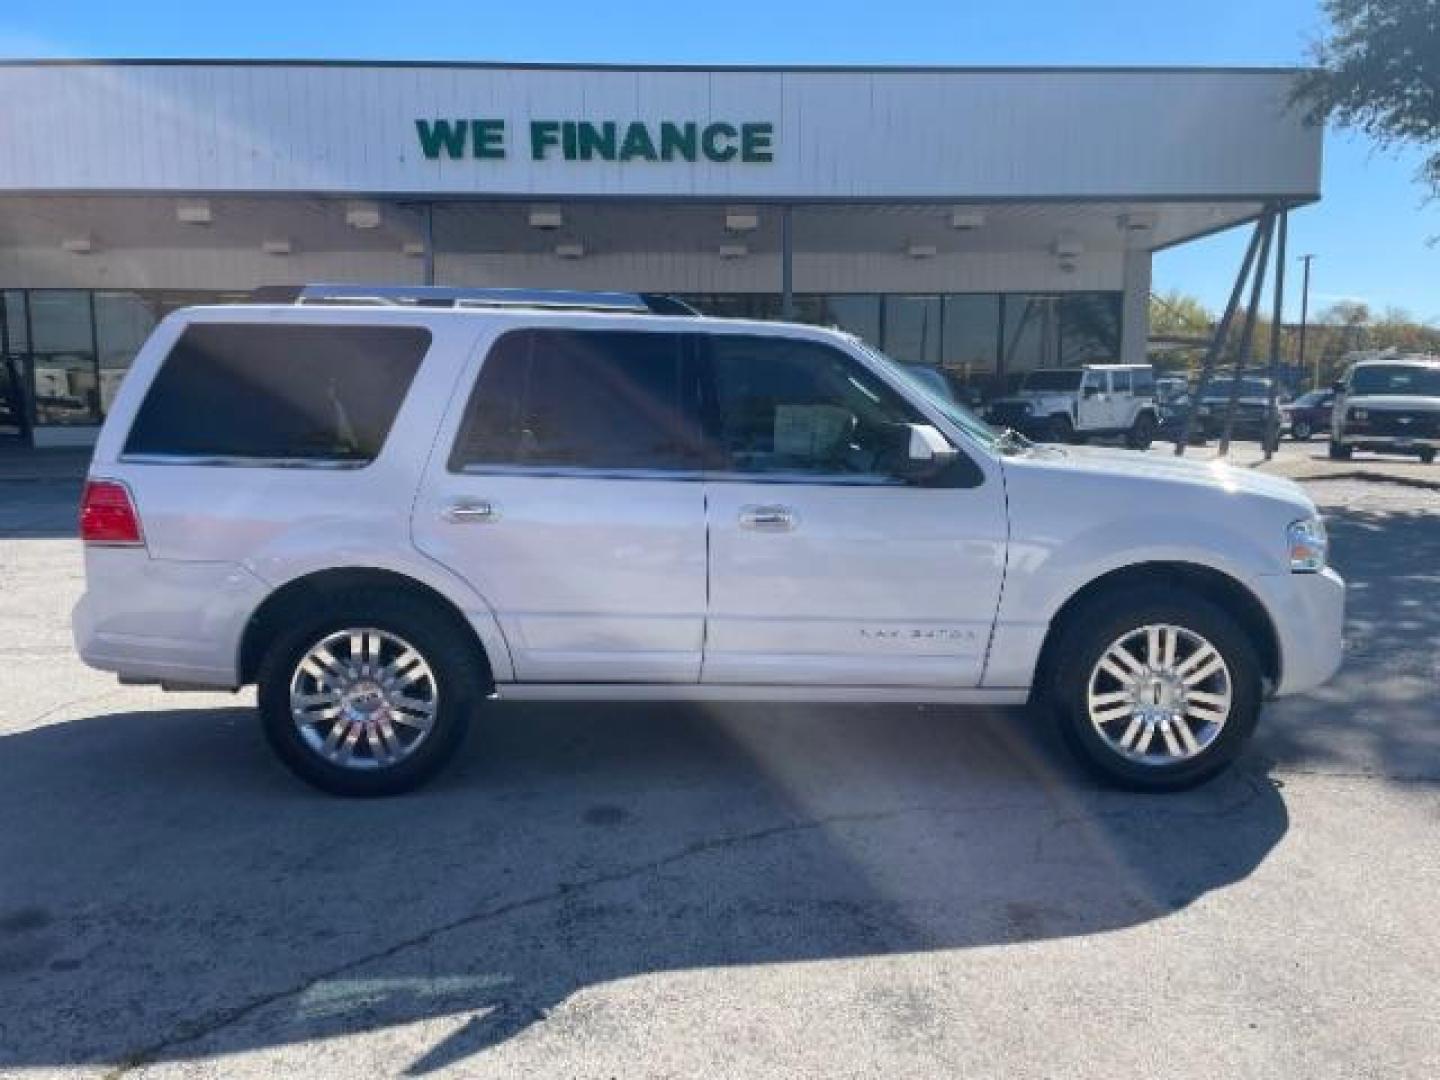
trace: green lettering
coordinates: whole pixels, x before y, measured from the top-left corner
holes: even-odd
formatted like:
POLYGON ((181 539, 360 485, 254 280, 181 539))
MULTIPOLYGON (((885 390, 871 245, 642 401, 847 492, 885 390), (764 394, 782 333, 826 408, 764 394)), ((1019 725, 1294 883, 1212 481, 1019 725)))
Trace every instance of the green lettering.
POLYGON ((505 121, 498 119, 472 119, 470 123, 473 158, 494 160, 505 158, 505 152, 503 142, 505 121))
POLYGON ((746 123, 741 125, 741 159, 745 162, 767 163, 773 161, 773 124, 768 122, 762 123, 746 123))
POLYGON ((734 158, 739 151, 734 142, 738 135, 736 128, 729 123, 717 122, 706 126, 701 137, 702 149, 709 160, 717 162, 725 162, 734 158), (726 143, 721 143, 722 138, 726 143))
POLYGON ((615 161, 616 153, 617 127, 614 121, 605 121, 598 127, 593 123, 583 121, 579 122, 579 160, 589 160, 598 155, 602 160, 615 161))
POLYGON ((556 121, 530 121, 530 136, 532 159, 538 161, 546 159, 548 148, 555 146, 558 141, 560 124, 556 121))
POLYGON ((660 128, 661 140, 661 159, 667 161, 673 160, 677 153, 686 161, 695 162, 697 154, 697 124, 693 122, 678 123, 667 121, 663 121, 660 128))
POLYGON ((577 124, 573 121, 565 121, 562 125, 562 139, 563 155, 567 161, 577 160, 577 124))
POLYGON ((423 154, 428 159, 434 160, 439 158, 442 150, 453 160, 463 157, 468 125, 466 120, 453 121, 438 119, 432 122, 418 118, 415 123, 423 154))
POLYGON ((629 124, 619 156, 621 161, 628 161, 638 157, 651 162, 658 160, 658 154, 646 125, 642 122, 636 121, 629 124))

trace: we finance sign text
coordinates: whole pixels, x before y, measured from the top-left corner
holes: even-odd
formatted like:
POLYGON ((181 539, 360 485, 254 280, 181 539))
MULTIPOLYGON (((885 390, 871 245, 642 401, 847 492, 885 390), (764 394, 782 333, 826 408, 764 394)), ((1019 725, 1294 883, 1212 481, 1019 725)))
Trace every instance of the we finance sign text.
POLYGON ((504 119, 416 119, 415 128, 422 154, 429 160, 503 160, 516 151, 535 161, 664 162, 767 163, 774 161, 774 125, 770 122, 752 122, 531 120, 522 129, 519 148, 512 147, 509 128, 504 119))

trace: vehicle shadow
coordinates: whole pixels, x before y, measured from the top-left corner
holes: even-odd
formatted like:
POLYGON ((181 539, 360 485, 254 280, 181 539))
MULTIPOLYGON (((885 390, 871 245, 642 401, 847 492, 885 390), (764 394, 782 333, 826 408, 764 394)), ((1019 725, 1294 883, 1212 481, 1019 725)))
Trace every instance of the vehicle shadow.
POLYGON ((1266 709, 1253 751, 1276 767, 1381 775, 1391 779, 1440 778, 1440 731, 1435 702, 1440 676, 1440 504, 1438 493, 1432 509, 1387 510, 1376 507, 1325 507, 1336 565, 1347 581, 1345 659, 1335 680, 1307 695, 1282 699, 1266 709))
POLYGON ((382 801, 338 801, 306 790, 273 763, 247 707, 117 713, 50 725, 0 739, 0 992, 0 1068, 201 1059, 434 1019, 433 1044, 406 1067, 417 1076, 465 1059, 522 1031, 587 987, 655 972, 896 955, 1098 934, 1158 919, 1252 873, 1285 834, 1289 820, 1279 787, 1252 763, 1183 796, 1143 797, 1100 791, 1074 772, 1045 729, 1021 710, 854 706, 497 705, 450 774, 417 795, 382 801))

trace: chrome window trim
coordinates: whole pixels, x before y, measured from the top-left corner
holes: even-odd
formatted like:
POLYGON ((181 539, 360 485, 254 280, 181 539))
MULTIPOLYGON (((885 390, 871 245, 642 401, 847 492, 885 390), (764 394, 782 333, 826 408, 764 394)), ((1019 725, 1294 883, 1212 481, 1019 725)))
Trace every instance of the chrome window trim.
POLYGON ((258 457, 231 455, 133 453, 120 455, 117 460, 123 464, 252 468, 309 469, 331 471, 355 471, 366 468, 374 462, 374 457, 362 460, 316 457, 258 457))
POLYGON ((814 474, 794 472, 755 473, 655 468, 626 468, 533 466, 494 464, 474 464, 464 466, 452 475, 477 476, 509 476, 546 478, 641 480, 662 480, 688 482, 797 484, 897 488, 924 487, 908 483, 899 477, 884 477, 876 475, 854 476, 843 474, 814 474))

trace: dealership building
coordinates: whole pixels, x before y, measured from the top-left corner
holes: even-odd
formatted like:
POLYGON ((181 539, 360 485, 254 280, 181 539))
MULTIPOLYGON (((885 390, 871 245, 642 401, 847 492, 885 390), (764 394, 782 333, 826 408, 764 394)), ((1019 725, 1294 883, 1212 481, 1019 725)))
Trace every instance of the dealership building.
POLYGON ((243 302, 255 287, 322 282, 548 287, 666 292, 708 314, 799 319, 848 329, 906 362, 933 365, 978 398, 1033 368, 1145 359, 1152 252, 1318 199, 1322 134, 1288 105, 1293 71, 1269 69, 700 68, 412 63, 57 61, 0 64, 0 432, 45 446, 89 443, 134 354, 155 322, 180 305, 243 302))

